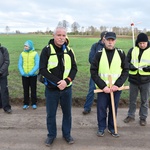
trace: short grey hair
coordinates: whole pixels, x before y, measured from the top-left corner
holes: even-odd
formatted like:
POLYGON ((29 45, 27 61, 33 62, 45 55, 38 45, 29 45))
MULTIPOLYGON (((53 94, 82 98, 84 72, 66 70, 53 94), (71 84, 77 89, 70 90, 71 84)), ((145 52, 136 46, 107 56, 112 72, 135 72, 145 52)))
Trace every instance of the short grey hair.
POLYGON ((65 27, 61 26, 58 26, 54 29, 53 34, 54 35, 55 35, 57 30, 60 29, 64 30, 66 33, 67 35, 67 29, 65 27))

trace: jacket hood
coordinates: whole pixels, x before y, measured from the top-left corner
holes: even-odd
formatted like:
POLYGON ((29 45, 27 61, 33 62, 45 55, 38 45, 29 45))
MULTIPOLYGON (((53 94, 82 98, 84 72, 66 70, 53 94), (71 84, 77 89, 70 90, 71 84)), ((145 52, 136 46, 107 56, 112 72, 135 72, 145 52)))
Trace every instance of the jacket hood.
MULTIPOLYGON (((32 41, 31 40, 27 40, 24 44, 25 47, 25 45, 29 47, 29 50, 34 50, 34 46, 32 41)), ((26 51, 26 50, 25 49, 25 51, 26 51)))

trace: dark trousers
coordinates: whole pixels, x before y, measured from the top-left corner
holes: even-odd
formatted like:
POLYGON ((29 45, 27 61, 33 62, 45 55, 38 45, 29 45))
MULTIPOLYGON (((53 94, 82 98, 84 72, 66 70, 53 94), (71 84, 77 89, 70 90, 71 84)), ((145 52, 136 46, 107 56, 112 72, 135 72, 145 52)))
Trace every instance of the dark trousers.
POLYGON ((29 105, 30 101, 30 95, 29 97, 30 93, 30 87, 31 89, 31 105, 32 105, 36 104, 37 100, 36 90, 37 88, 37 76, 25 77, 22 76, 22 80, 24 95, 24 103, 23 101, 24 105, 29 105))
POLYGON ((93 82, 92 78, 90 78, 89 85, 89 89, 88 93, 86 97, 86 101, 84 105, 84 110, 89 111, 90 111, 93 104, 94 98, 94 90, 96 89, 94 81, 93 82))
POLYGON ((46 99, 46 103, 47 119, 47 126, 48 134, 47 136, 51 138, 55 138, 57 135, 56 118, 57 110, 59 102, 62 110, 63 115, 62 122, 62 136, 66 138, 70 137, 71 132, 72 120, 71 108, 72 104, 72 87, 69 87, 64 90, 60 91, 61 90, 57 90, 49 89, 47 86, 45 92, 46 99))
POLYGON ((9 93, 8 89, 7 76, 3 77, 1 77, 0 80, 0 107, 4 109, 4 111, 10 109, 11 109, 11 107, 9 103, 9 93))
MULTIPOLYGON (((114 124, 113 119, 112 108, 110 94, 107 94, 103 92, 102 93, 98 93, 97 106, 97 114, 98 126, 99 130, 105 130, 108 125, 108 127, 109 130, 114 130, 114 124), (108 124, 106 121, 108 120, 108 124), (107 118, 108 115, 108 119, 107 118)), ((117 117, 117 110, 119 102, 121 91, 116 91, 118 92, 114 92, 114 99, 115 111, 117 117)))

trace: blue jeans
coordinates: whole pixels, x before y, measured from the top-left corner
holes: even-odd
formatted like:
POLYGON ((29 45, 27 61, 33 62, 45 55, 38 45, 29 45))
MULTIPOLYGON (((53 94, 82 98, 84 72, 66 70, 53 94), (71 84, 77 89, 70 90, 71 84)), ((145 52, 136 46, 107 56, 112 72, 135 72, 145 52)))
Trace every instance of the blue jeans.
POLYGON ((139 113, 140 119, 146 119, 148 115, 149 103, 149 93, 150 83, 143 84, 139 85, 137 85, 130 83, 130 88, 129 101, 129 105, 128 116, 132 117, 133 119, 135 116, 136 106, 136 102, 138 94, 139 91, 140 93, 141 104, 139 113))
MULTIPOLYGON (((107 109, 109 109, 108 114, 108 129, 110 130, 114 130, 114 124, 113 119, 112 108, 110 94, 108 93, 109 94, 102 92, 100 93, 98 93, 97 108, 97 112, 98 128, 100 130, 105 130, 107 126, 106 119, 107 121, 107 109)), ((118 92, 114 92, 114 99, 115 111, 117 117, 117 110, 119 102, 121 91, 116 91, 118 92)))
POLYGON ((94 97, 94 90, 96 89, 95 84, 95 83, 92 78, 90 78, 89 85, 89 89, 88 93, 86 97, 86 101, 84 105, 84 110, 89 111, 90 111, 93 103, 94 97))
POLYGON ((7 76, 3 77, 1 77, 0 80, 0 105, 4 110, 5 111, 9 109, 11 109, 11 107, 9 103, 9 93, 8 89, 7 76))
POLYGON ((58 90, 49 89, 47 86, 45 90, 46 102, 47 120, 47 125, 48 135, 46 135, 50 138, 55 138, 57 135, 56 118, 56 114, 59 102, 60 102, 61 107, 63 115, 62 124, 62 131, 63 137, 70 137, 72 121, 71 107, 72 105, 72 88, 71 86, 62 91, 58 90))

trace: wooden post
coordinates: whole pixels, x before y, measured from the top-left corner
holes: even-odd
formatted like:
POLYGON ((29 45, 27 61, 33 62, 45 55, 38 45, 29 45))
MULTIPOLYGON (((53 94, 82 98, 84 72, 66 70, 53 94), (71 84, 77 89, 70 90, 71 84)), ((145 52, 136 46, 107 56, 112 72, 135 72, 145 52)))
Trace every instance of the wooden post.
MULTIPOLYGON (((114 95, 112 91, 110 93, 111 98, 112 112, 113 116, 114 128, 115 134, 117 134, 117 128, 116 115, 115 110, 114 99, 114 95)), ((112 87, 112 78, 110 74, 108 77, 110 88, 112 87)))

